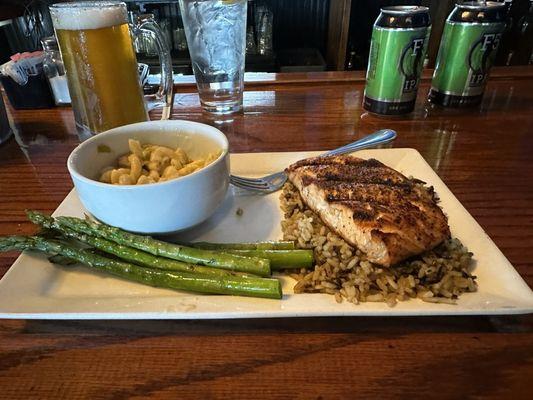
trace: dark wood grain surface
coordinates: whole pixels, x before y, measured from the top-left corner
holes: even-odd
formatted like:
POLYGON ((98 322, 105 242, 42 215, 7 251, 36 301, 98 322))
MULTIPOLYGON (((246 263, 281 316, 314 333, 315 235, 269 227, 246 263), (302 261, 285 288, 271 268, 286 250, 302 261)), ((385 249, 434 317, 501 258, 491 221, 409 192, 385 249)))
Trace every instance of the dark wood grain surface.
MULTIPOLYGON (((44 321, 0 320, 0 399, 139 399, 151 396, 170 399, 253 398, 330 399, 346 398, 529 399, 533 392, 533 316, 506 317, 344 318, 208 321, 44 321)), ((415 113, 403 118, 379 118, 365 114, 361 109, 365 76, 349 72, 254 76, 246 88, 244 113, 226 121, 216 121, 201 113, 195 87, 188 82, 177 86, 173 117, 210 123, 221 128, 227 135, 233 152, 316 150, 334 148, 383 127, 391 127, 400 134, 393 147, 412 147, 419 151, 510 260, 531 288, 533 279, 533 67, 516 67, 495 70, 480 108, 455 110, 431 107, 425 101, 429 80, 423 80, 415 113)), ((16 136, 0 147, 0 235, 33 232, 33 228, 24 218, 24 208, 53 211, 72 187, 64 162, 78 141, 70 108, 18 111, 10 109, 16 136)), ((0 254, 0 277, 7 271, 17 254, 0 254)))

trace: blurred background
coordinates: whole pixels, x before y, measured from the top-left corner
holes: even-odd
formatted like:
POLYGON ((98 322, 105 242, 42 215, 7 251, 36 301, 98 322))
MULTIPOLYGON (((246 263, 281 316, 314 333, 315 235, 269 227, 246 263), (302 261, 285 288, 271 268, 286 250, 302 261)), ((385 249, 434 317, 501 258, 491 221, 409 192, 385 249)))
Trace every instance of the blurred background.
MULTIPOLYGON (((251 72, 300 72, 334 70, 366 70, 372 27, 381 7, 393 5, 423 5, 429 7, 432 19, 432 29, 426 65, 433 67, 445 19, 456 2, 452 0, 401 1, 383 0, 248 0, 246 71, 251 72)), ((54 34, 48 10, 48 5, 59 1, 45 0, 1 0, 0 5, 0 64, 6 62, 13 53, 42 49, 41 39, 54 34)), ((131 21, 141 14, 153 14, 163 29, 172 52, 174 74, 192 74, 188 50, 177 0, 124 0, 127 4, 131 21)), ((501 0, 509 5, 508 25, 499 49, 496 65, 526 65, 532 63, 533 31, 533 0, 501 0)), ((158 74, 158 62, 155 49, 141 39, 135 43, 138 61, 150 66, 150 74, 158 74)))

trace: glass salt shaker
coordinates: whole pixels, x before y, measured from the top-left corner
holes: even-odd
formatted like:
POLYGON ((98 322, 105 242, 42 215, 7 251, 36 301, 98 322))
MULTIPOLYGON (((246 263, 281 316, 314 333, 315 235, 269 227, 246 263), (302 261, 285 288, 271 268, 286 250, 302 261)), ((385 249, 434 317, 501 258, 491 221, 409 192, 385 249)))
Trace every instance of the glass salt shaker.
POLYGON ((45 57, 43 63, 43 68, 49 82, 54 98, 56 105, 61 106, 70 104, 71 102, 65 71, 58 45, 55 37, 52 36, 41 39, 42 46, 45 53, 45 57))

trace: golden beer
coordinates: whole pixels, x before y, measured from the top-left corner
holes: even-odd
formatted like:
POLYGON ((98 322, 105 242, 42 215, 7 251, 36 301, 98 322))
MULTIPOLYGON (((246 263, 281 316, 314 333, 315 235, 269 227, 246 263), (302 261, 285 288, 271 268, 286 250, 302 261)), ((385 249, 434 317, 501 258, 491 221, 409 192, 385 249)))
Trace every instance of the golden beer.
POLYGON ((126 9, 123 3, 102 2, 96 7, 83 5, 92 3, 71 3, 73 7, 59 7, 70 3, 64 3, 51 7, 55 30, 66 70, 77 127, 91 134, 98 133, 119 126, 142 121, 146 121, 148 117, 140 84, 137 63, 127 21, 126 9))

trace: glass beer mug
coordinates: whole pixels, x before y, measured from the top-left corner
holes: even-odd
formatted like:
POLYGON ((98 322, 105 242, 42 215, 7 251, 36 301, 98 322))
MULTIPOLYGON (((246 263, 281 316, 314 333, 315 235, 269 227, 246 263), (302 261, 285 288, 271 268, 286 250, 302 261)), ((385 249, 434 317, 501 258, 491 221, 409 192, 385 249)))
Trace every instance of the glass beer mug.
POLYGON ((161 80, 159 90, 155 97, 164 103, 162 119, 169 118, 172 97, 172 68, 169 48, 161 31, 152 18, 140 18, 136 24, 128 25, 126 3, 113 1, 90 1, 88 2, 60 3, 50 6, 50 12, 67 74, 68 83, 77 129, 81 140, 103 131, 119 126, 148 120, 148 116, 138 72, 138 67, 131 37, 145 36, 154 40, 158 49, 161 66, 161 80))

